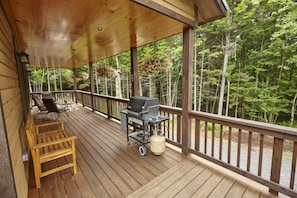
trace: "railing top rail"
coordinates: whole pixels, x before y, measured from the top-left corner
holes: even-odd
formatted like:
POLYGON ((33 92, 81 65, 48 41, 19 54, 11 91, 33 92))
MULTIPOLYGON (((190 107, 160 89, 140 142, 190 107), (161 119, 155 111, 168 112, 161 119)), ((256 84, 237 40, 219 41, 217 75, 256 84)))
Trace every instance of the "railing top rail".
POLYGON ((121 98, 119 98, 111 96, 104 95, 95 93, 91 94, 91 92, 89 92, 77 90, 78 93, 81 93, 95 96, 103 98, 110 99, 117 101, 124 102, 129 102, 129 99, 121 98))
POLYGON ((249 131, 257 132, 281 138, 290 139, 296 141, 297 141, 297 129, 295 128, 287 127, 274 124, 264 123, 256 121, 242 119, 225 116, 221 116, 213 114, 202 112, 190 111, 192 112, 189 112, 190 116, 203 120, 209 121, 220 124, 228 126, 230 126, 242 129, 249 131))

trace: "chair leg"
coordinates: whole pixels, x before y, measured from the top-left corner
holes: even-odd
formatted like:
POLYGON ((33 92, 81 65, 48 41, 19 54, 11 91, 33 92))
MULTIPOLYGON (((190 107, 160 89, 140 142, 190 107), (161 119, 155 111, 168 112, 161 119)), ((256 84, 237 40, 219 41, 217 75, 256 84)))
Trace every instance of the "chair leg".
POLYGON ((75 175, 77 172, 77 168, 76 157, 76 153, 75 142, 73 139, 72 144, 72 151, 73 165, 73 169, 75 175))
POLYGON ((41 165, 39 160, 33 160, 34 173, 35 177, 36 188, 40 188, 41 186, 40 177, 41 179, 41 165))
POLYGON ((55 121, 59 118, 60 114, 60 112, 57 112, 58 116, 56 117, 55 121))

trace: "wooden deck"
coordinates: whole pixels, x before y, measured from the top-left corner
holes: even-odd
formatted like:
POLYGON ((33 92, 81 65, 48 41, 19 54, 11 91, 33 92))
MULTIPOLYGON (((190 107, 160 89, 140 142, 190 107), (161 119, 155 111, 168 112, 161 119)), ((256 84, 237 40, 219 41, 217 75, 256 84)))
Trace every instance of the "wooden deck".
MULTIPOLYGON (((35 189, 35 184, 32 169, 30 174, 29 191, 29 198, 42 197, 51 198, 70 197, 68 198, 84 197, 88 198, 97 197, 179 197, 266 197, 272 197, 268 192, 267 188, 254 188, 259 185, 253 185, 239 180, 223 172, 195 160, 189 157, 185 157, 175 150, 167 148, 165 153, 160 156, 155 156, 149 152, 148 156, 143 157, 138 154, 138 144, 127 145, 126 138, 126 134, 121 131, 119 124, 87 109, 78 105, 73 105, 69 113, 70 117, 65 114, 60 116, 59 120, 64 120, 67 131, 69 135, 75 134, 78 138, 76 146, 77 152, 78 173, 73 176, 71 168, 48 176, 41 179, 41 189, 35 189)), ((45 164, 44 168, 55 166, 55 164, 65 163, 66 159, 45 164)), ((44 115, 40 114, 35 121, 40 124, 44 115)))

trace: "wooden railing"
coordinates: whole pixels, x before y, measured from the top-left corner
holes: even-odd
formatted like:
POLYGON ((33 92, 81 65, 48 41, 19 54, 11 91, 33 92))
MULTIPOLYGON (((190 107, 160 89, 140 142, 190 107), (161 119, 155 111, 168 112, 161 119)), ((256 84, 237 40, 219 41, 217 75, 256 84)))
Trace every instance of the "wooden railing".
MULTIPOLYGON (((190 132, 191 136, 191 145, 188 152, 199 156, 262 184, 268 187, 272 193, 276 194, 279 192, 292 197, 297 197, 297 185, 295 181, 296 176, 295 172, 296 168, 297 150, 297 130, 292 128, 240 119, 206 113, 191 111, 189 115, 191 122, 190 132)), ((127 104, 129 100, 94 94, 88 92, 76 91, 76 101, 81 104, 106 115, 110 118, 114 118, 120 120, 122 109, 126 108, 127 104)), ((160 114, 170 117, 170 119, 162 125, 168 143, 170 143, 178 147, 182 148, 182 110, 179 108, 175 108, 164 106, 160 106, 160 114)), ((55 93, 59 97, 64 94, 59 93, 55 93)))
POLYGON ((88 92, 78 91, 77 90, 76 95, 77 103, 79 103, 90 108, 94 111, 97 111, 104 114, 108 116, 108 118, 114 118, 118 120, 120 120, 121 115, 121 111, 125 108, 126 108, 129 101, 128 99, 121 99, 113 97, 96 94, 92 94, 88 92))
MULTIPOLYGON (((72 90, 67 90, 65 91, 60 91, 54 92, 56 91, 51 92, 51 94, 53 97, 55 101, 62 102, 66 102, 64 101, 71 102, 76 102, 76 92, 72 90)), ((42 93, 40 92, 35 92, 31 94, 36 94, 40 95, 41 99, 42 97, 42 93)))

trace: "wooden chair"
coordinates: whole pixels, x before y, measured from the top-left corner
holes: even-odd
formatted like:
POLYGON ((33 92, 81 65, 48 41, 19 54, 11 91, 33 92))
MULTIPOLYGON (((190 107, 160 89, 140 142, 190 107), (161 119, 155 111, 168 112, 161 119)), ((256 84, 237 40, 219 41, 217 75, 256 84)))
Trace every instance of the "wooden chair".
POLYGON ((36 188, 40 188, 40 178, 59 171, 69 168, 73 167, 73 173, 76 174, 77 172, 76 156, 75 143, 76 136, 69 136, 65 131, 64 126, 64 122, 54 122, 45 124, 35 125, 31 113, 29 113, 28 118, 26 125, 26 133, 32 156, 34 168, 35 180, 36 184, 36 188), (42 166, 43 163, 62 158, 69 155, 72 155, 72 160, 70 162, 65 159, 67 163, 54 168, 49 170, 43 171, 42 166), (52 129, 48 131, 44 131, 44 129, 48 129, 48 128, 52 129))
POLYGON ((32 94, 32 98, 34 102, 34 104, 38 107, 38 111, 39 112, 35 113, 34 118, 36 118, 41 112, 46 111, 47 111, 47 109, 45 105, 44 105, 42 101, 37 94, 32 94))
POLYGON ((69 118, 69 115, 67 111, 68 110, 64 108, 60 109, 62 108, 58 108, 57 104, 55 103, 54 99, 50 98, 43 98, 42 100, 47 109, 48 112, 47 113, 44 119, 46 118, 49 113, 54 113, 58 114, 57 119, 56 117, 56 121, 59 117, 61 113, 65 112, 68 116, 69 118))

